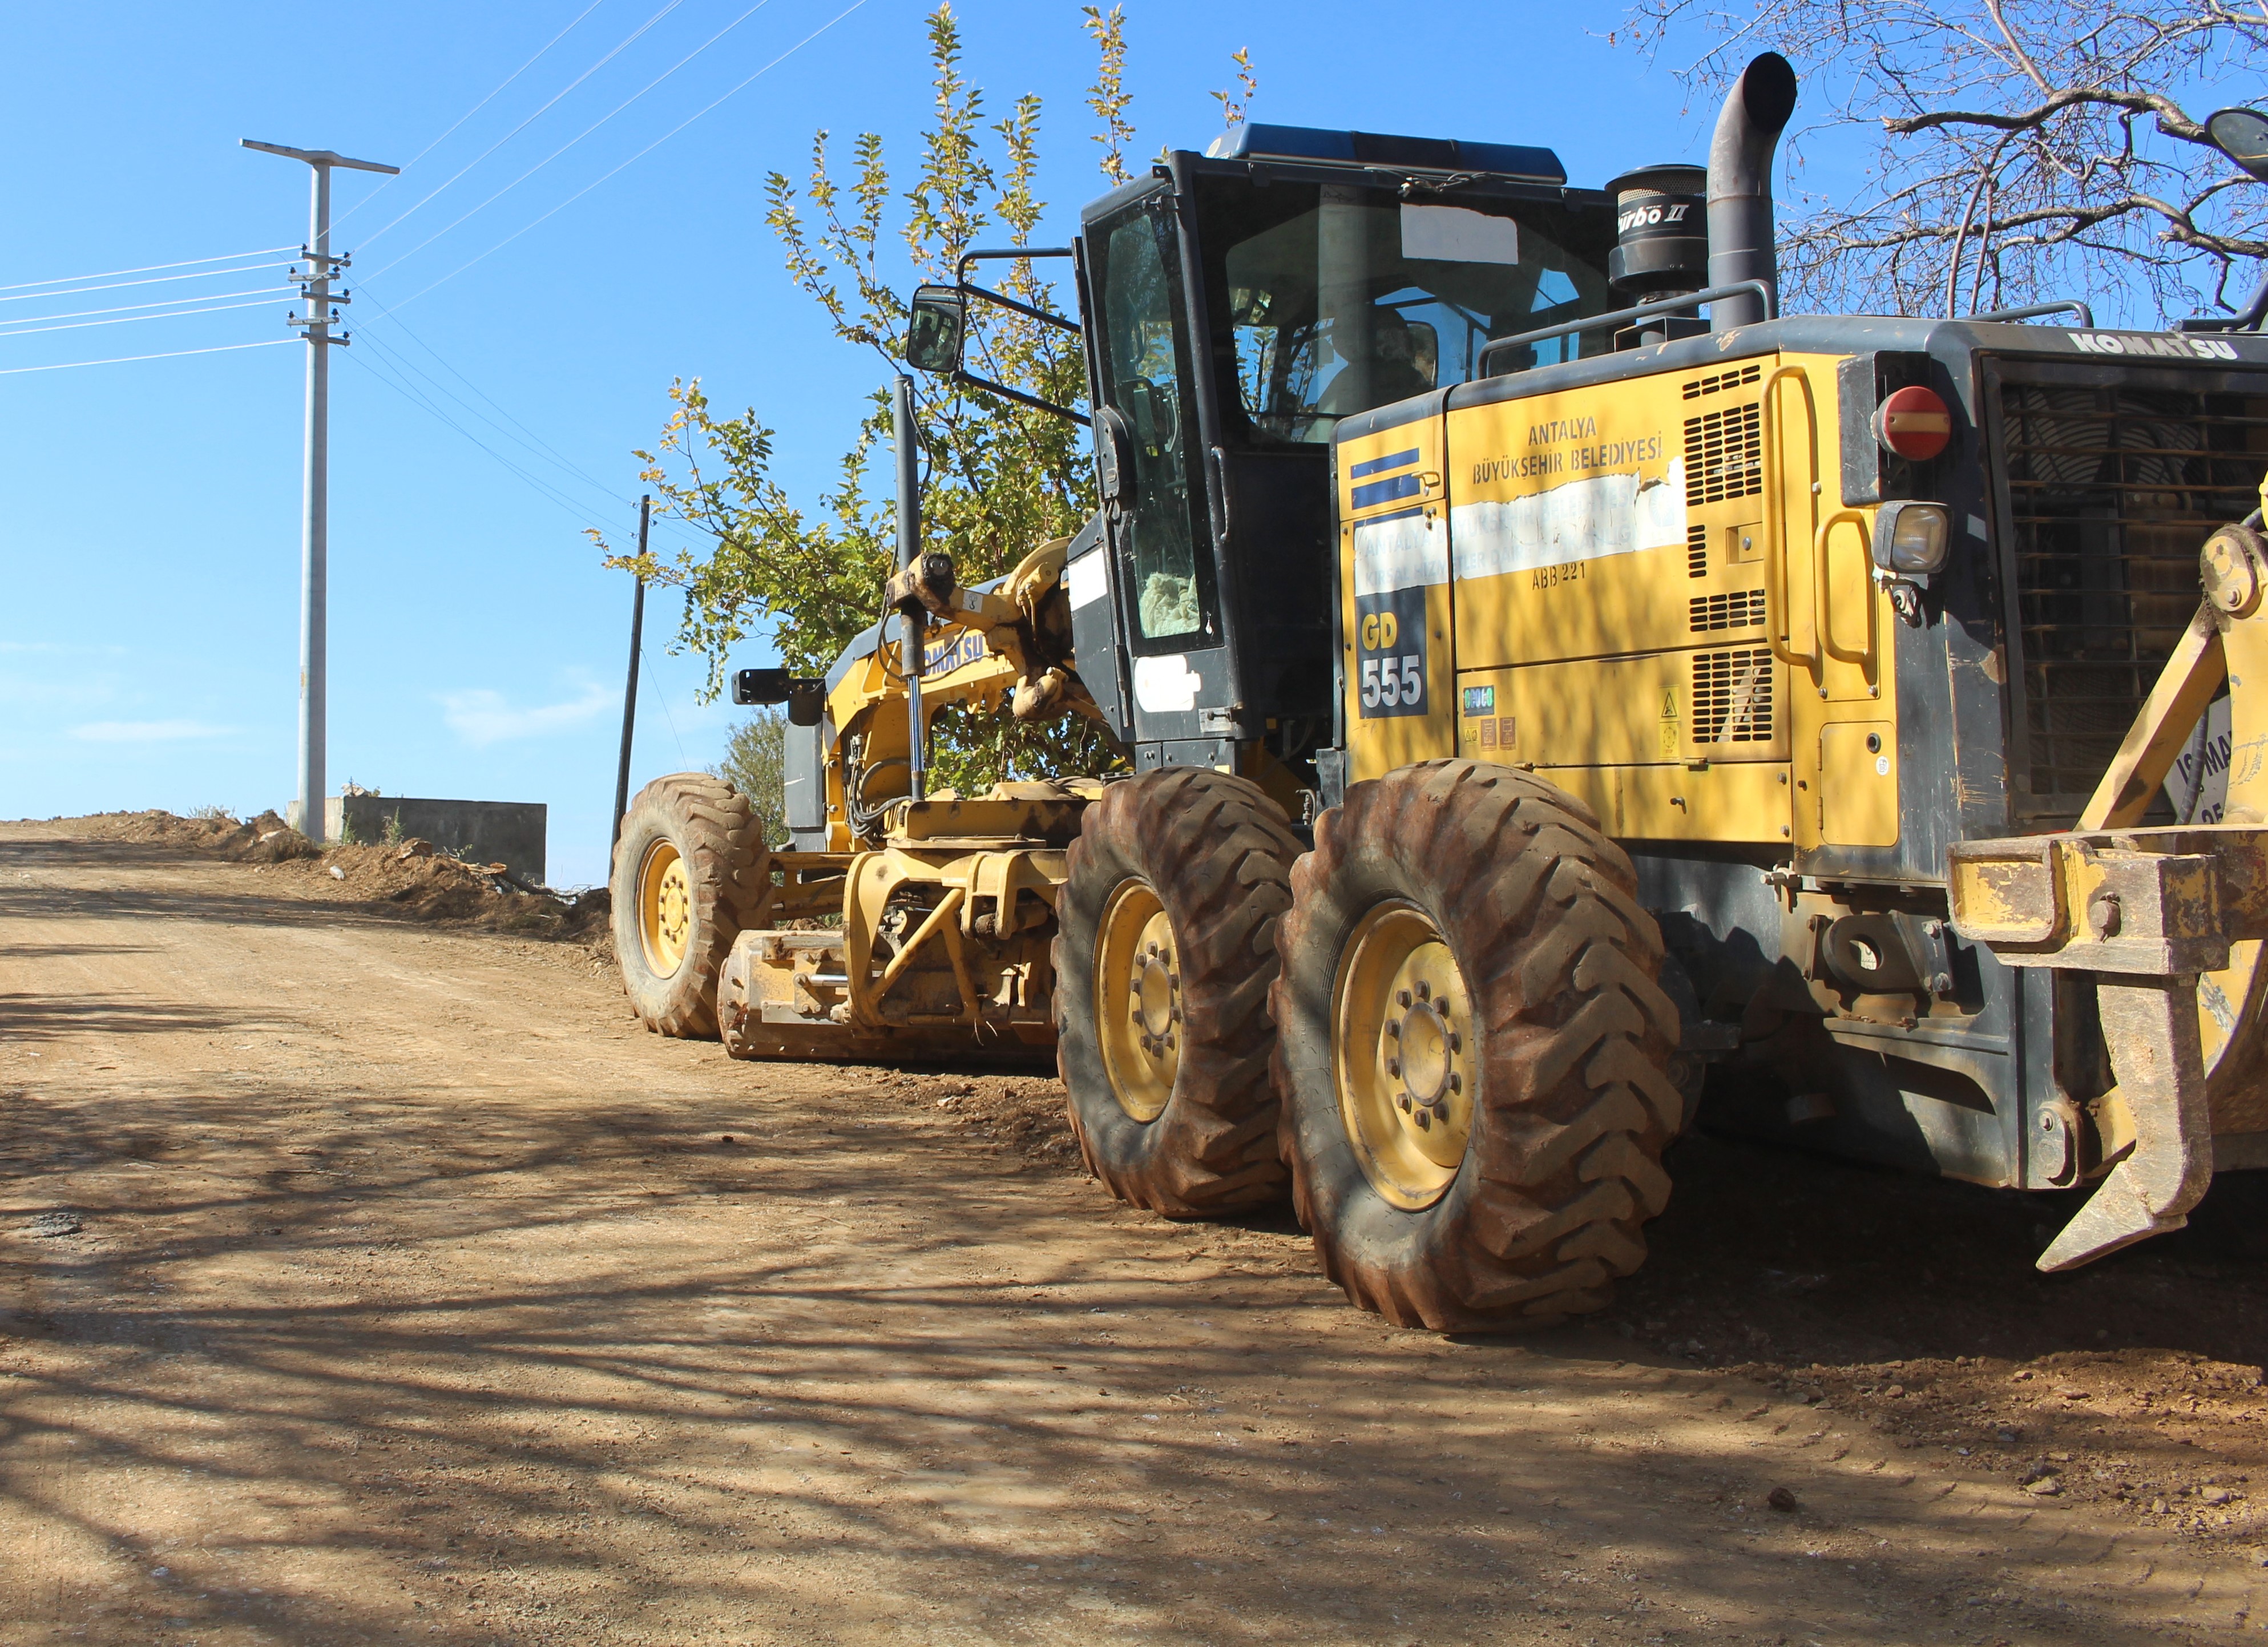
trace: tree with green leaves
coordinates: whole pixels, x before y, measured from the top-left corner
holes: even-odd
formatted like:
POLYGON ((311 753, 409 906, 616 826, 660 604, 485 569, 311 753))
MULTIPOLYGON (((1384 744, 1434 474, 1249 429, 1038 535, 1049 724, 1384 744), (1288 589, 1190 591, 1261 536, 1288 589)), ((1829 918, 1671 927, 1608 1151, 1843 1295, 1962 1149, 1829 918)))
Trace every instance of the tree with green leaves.
POLYGON ((786 717, 783 709, 762 708, 730 732, 724 760, 710 770, 730 783, 750 804, 762 839, 768 847, 781 848, 788 842, 784 798, 786 717))
MULTIPOLYGON (((677 646, 706 658, 711 696, 721 686, 730 652, 764 625, 783 664, 802 673, 821 673, 851 638, 881 615, 880 591, 896 560, 888 379, 902 371, 909 304, 899 281, 952 283, 961 254, 986 239, 1027 246, 1045 208, 1035 193, 1042 99, 1027 92, 988 122, 983 93, 964 73, 960 24, 946 3, 926 19, 934 100, 909 187, 896 193, 879 135, 864 133, 850 145, 848 176, 839 174, 828 133, 817 133, 803 185, 777 172, 768 176, 766 221, 782 246, 790 280, 817 305, 835 336, 873 358, 879 384, 828 489, 806 504, 774 476, 775 431, 751 409, 720 417, 696 378, 671 385, 672 410, 654 450, 637 452, 661 517, 681 519, 710 540, 704 549, 642 555, 608 553, 607 563, 684 592, 677 646)), ((1005 573, 1039 544, 1074 533, 1096 505, 1084 435, 1077 424, 1046 412, 916 374, 916 414, 922 451, 924 549, 951 554, 961 581, 971 585, 1005 573)), ((1035 726, 998 714, 943 710, 933 724, 935 781, 967 790, 1005 776, 1108 769, 1119 758, 1101 730, 1078 717, 1035 726)), ((983 376, 1061 406, 1085 401, 1084 366, 1077 338, 1010 310, 989 305, 969 339, 969 364, 983 376)), ((1101 58, 1087 102, 1101 121, 1102 172, 1122 181, 1130 140, 1122 9, 1083 11, 1101 58)), ((1056 284, 1030 260, 990 264, 984 282, 1035 307, 1063 312, 1056 284)), ((1239 119, 1255 91, 1248 54, 1239 52, 1240 93, 1223 107, 1239 119)))

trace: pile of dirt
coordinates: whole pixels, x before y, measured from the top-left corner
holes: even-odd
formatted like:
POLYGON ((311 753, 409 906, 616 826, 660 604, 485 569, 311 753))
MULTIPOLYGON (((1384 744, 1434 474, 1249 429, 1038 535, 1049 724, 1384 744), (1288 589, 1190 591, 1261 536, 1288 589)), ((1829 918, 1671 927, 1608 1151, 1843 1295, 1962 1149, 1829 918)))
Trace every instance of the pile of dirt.
POLYGON ((262 867, 283 879, 282 889, 306 897, 333 899, 383 909, 423 922, 569 942, 611 953, 609 896, 603 887, 568 895, 518 879, 504 864, 465 862, 415 838, 388 843, 318 846, 270 811, 246 821, 218 813, 184 818, 163 811, 108 814, 87 820, 98 835, 112 839, 147 842, 262 867))
POLYGON ((270 810, 246 821, 216 812, 185 817, 154 809, 147 812, 100 814, 86 820, 100 837, 174 847, 239 862, 272 864, 316 856, 321 849, 270 810))

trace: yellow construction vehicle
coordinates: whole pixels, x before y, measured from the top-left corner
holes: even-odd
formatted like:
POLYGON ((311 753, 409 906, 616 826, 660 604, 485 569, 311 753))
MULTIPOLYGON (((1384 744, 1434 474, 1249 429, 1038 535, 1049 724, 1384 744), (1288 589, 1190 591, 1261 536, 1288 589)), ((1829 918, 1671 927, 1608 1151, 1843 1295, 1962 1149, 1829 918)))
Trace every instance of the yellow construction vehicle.
MULTIPOLYGON (((1778 313, 1769 171, 1797 85, 1766 54, 1727 96, 1706 166, 1652 166, 1583 190, 1547 151, 1248 124, 1090 204, 1075 246, 1101 513, 994 585, 969 590, 922 543, 901 393, 901 563, 885 618, 817 681, 744 670, 735 695, 789 705, 788 849, 765 851, 742 801, 712 778, 660 779, 626 820, 614 879, 625 983, 648 1024, 759 1057, 1056 1057, 1086 1162, 1116 1195, 1174 1217, 1216 1214, 1291 1195, 1329 1273, 1365 1306, 1437 1329, 1550 1321, 1602 1304, 1670 1192, 1660 1158, 1706 1096, 1717 1125, 1999 1187, 2095 1189, 2039 1262, 2068 1268, 2180 1223, 2218 1170, 2268 1165, 2260 945, 2268 936, 2268 553, 2258 506, 2268 460, 2268 308, 2168 334, 2102 330, 2081 303, 1951 320, 1778 313), (927 718, 946 702, 1092 717, 1126 749, 1132 775, 927 793, 927 718)), ((961 335, 994 300, 962 270, 917 295, 908 359, 962 378, 961 335)), ((2236 110, 2214 127, 2239 163, 2258 166, 2268 121, 2236 110)))

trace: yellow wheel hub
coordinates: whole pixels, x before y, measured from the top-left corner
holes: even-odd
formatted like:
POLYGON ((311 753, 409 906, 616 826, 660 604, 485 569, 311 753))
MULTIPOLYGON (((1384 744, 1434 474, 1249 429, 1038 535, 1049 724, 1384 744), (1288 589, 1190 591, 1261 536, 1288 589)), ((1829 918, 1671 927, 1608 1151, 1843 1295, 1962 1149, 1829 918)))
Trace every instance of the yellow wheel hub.
POLYGON ((1131 1119, 1145 1123, 1157 1118, 1167 1106, 1177 1075, 1182 1037, 1181 981, 1170 923, 1155 892, 1138 879, 1123 884, 1113 893, 1103 916, 1094 959, 1094 995, 1101 1048, 1115 1097, 1131 1119))
POLYGON ((1432 921, 1412 905, 1393 901, 1373 909, 1359 924, 1341 961, 1332 1013, 1334 1074, 1344 1122, 1365 1173, 1380 1194, 1395 1206, 1414 1210, 1431 1205, 1448 1189, 1465 1156, 1472 1127, 1476 1057, 1476 1027, 1462 974, 1432 921))
POLYGON ((638 929, 648 968, 659 978, 673 975, 683 962, 691 931, 691 887, 687 864, 676 848, 665 840, 650 846, 641 864, 637 884, 638 929))

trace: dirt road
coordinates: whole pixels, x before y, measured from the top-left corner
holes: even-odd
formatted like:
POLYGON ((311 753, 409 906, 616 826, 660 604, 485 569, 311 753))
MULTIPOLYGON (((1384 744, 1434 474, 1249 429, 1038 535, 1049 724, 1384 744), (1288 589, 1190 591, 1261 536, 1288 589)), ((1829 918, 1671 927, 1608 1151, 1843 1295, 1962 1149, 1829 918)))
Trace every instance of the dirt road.
POLYGON ((2258 1452, 2257 1370, 2220 1363, 2257 1334, 2259 1283, 2197 1245, 2089 1283, 1992 1302, 2029 1256, 1957 1247, 2029 1212, 1697 1142, 1653 1268, 1610 1319, 1528 1341, 1448 1341, 1392 1329, 1344 1305, 1288 1223, 1177 1227, 1108 1202, 1045 1125, 1049 1085, 749 1064, 639 1033, 583 950, 432 928, 307 895, 258 871, 49 824, 0 828, 0 1643, 237 1643, 2097 1642, 2215 1639, 2245 1631, 2264 1578, 2241 1485, 2258 1452))

